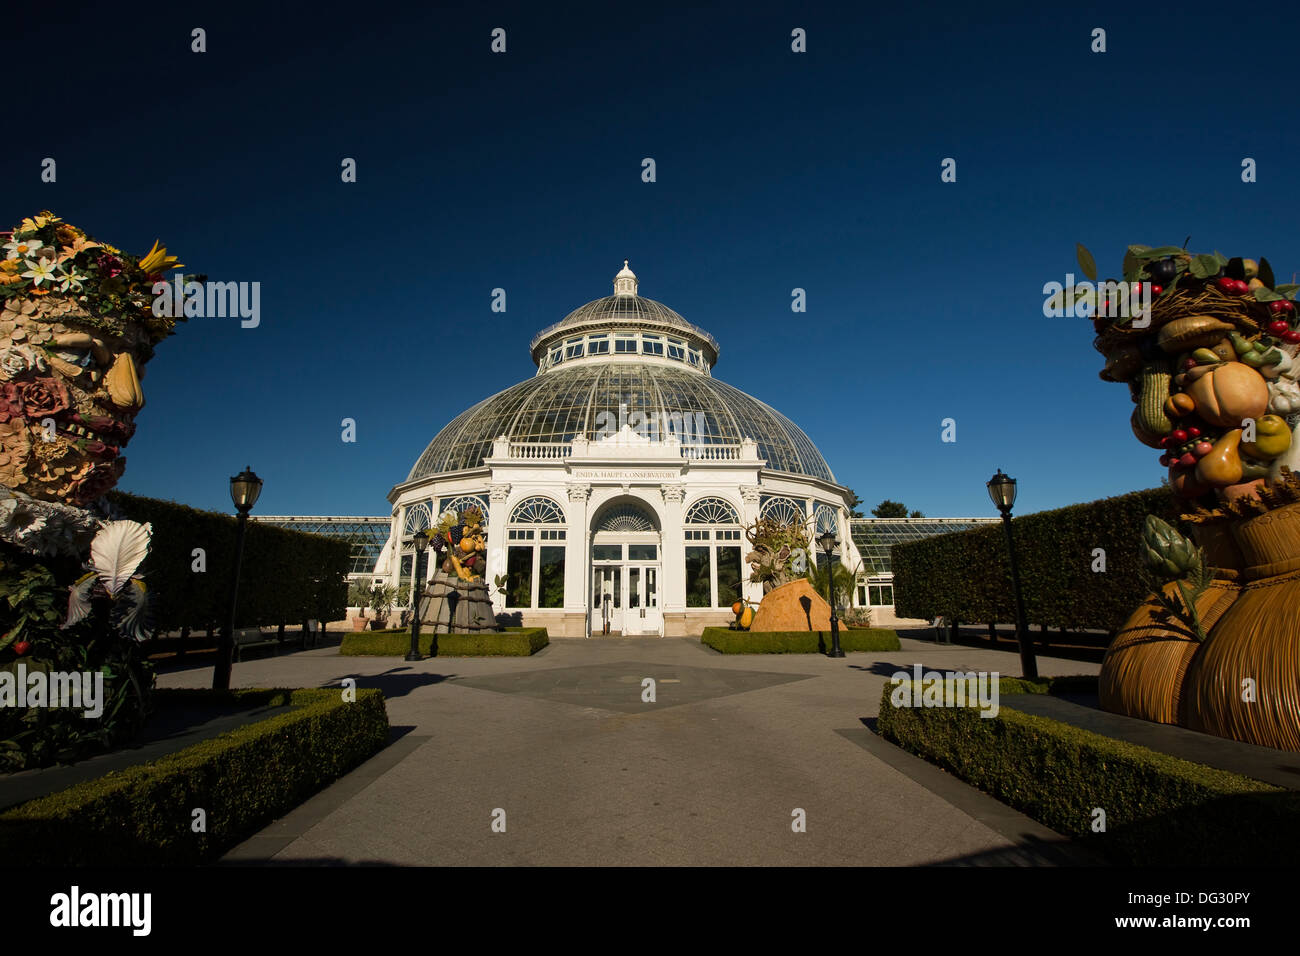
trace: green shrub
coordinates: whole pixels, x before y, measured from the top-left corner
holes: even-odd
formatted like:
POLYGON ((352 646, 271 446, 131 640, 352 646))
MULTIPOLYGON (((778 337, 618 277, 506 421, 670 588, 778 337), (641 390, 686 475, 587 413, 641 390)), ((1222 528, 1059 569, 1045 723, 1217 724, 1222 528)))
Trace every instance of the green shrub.
POLYGON ((338 689, 300 690, 156 691, 160 707, 204 701, 287 708, 284 713, 247 725, 159 759, 100 777, 0 813, 0 860, 51 866, 193 864, 212 860, 373 755, 387 743, 389 728, 382 692, 372 689, 358 690, 355 703, 344 702, 338 689), (192 832, 193 810, 200 808, 206 812, 206 833, 192 832))
MULTIPOLYGON (((1179 511, 1168 488, 1157 488, 1012 519, 1028 623, 1071 629, 1118 629, 1151 591, 1141 553, 1141 536, 1146 515, 1155 514, 1176 525, 1179 511), (1092 572, 1093 550, 1105 549, 1106 572, 1092 572)), ((938 616, 969 623, 1014 621, 1015 615, 1004 528, 997 524, 893 546, 891 551, 896 614, 903 617, 931 620, 938 616)))
MULTIPOLYGON (((226 623, 235 545, 237 520, 227 515, 194 509, 177 503, 113 491, 106 497, 130 519, 153 524, 150 552, 141 568, 151 593, 156 626, 160 633, 187 627, 201 629, 215 622, 226 623), (192 571, 194 548, 204 548, 206 568, 204 574, 192 571)), ((301 623, 311 619, 326 622, 342 619, 347 609, 347 574, 351 564, 351 544, 342 540, 249 521, 246 529, 236 627, 301 623)))
MULTIPOLYGON (((547 628, 509 628, 502 632, 491 632, 475 634, 437 634, 437 657, 467 656, 531 656, 549 643, 547 628)), ((351 656, 405 656, 410 650, 410 629, 351 632, 344 636, 338 653, 351 656)), ((426 656, 431 653, 433 634, 421 633, 419 640, 419 652, 426 656)))
POLYGON ((1293 865, 1300 851, 1300 794, 1229 772, 1200 765, 1042 717, 1003 707, 994 718, 984 718, 973 707, 895 708, 889 699, 895 685, 885 684, 877 726, 881 736, 922 757, 1116 863, 1149 865, 1238 864, 1293 865), (1093 833, 1094 809, 1105 810, 1106 832, 1093 833))
MULTIPOLYGON (((761 653, 816 653, 830 649, 831 644, 830 632, 801 631, 781 632, 748 632, 719 627, 704 628, 700 641, 722 653, 744 654, 761 653)), ((884 629, 840 630, 840 646, 843 651, 898 651, 901 646, 896 632, 884 629)))

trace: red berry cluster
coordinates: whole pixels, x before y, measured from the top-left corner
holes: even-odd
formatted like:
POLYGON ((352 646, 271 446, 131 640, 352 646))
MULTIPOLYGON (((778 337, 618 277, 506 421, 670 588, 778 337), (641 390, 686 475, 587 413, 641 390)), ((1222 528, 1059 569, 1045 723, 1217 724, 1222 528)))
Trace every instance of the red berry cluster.
POLYGON ((1267 328, 1270 333, 1289 343, 1300 343, 1300 332, 1293 327, 1296 316, 1296 311, 1294 302, 1285 299, 1269 302, 1269 311, 1276 317, 1269 322, 1267 328))
POLYGON ((1177 465, 1183 467, 1193 467, 1199 459, 1210 453, 1213 448, 1213 436, 1205 435, 1201 426, 1185 423, 1179 427, 1174 429, 1171 434, 1161 439, 1160 444, 1167 451, 1159 458, 1159 463, 1163 466, 1177 465))

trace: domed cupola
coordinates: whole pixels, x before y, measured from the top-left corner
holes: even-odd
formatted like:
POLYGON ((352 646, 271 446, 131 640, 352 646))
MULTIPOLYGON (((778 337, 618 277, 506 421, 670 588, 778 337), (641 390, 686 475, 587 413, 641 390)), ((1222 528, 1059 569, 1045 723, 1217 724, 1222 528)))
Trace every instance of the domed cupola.
POLYGON ((573 311, 561 321, 539 332, 530 343, 530 351, 540 374, 558 367, 571 367, 573 363, 595 361, 603 363, 631 361, 663 362, 708 375, 719 354, 718 342, 709 333, 689 322, 674 310, 659 302, 639 295, 639 280, 626 261, 614 278, 614 294, 590 302, 573 311))
POLYGON ((625 259, 623 269, 616 274, 614 282, 614 292, 616 296, 625 295, 635 296, 637 293, 638 283, 635 275, 628 266, 628 260, 625 259))

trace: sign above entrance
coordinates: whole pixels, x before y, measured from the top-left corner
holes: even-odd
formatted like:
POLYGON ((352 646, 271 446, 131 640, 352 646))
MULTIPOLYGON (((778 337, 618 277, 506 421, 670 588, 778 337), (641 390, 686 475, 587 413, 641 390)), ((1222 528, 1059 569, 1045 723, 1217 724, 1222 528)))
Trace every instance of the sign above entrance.
POLYGON ((660 481, 681 478, 680 470, 644 470, 610 469, 605 470, 595 469, 574 469, 572 473, 575 478, 591 480, 602 480, 622 481, 631 480, 660 481))

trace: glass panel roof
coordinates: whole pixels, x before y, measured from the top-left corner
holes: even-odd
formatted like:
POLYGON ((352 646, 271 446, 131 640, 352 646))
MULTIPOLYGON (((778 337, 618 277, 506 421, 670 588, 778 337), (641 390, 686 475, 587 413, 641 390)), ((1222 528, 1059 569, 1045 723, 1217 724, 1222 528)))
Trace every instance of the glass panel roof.
POLYGON ((892 573, 891 555, 890 548, 895 544, 927 538, 932 536, 967 530, 982 524, 1001 521, 1000 518, 900 518, 896 519, 854 518, 850 520, 850 533, 864 563, 864 570, 868 573, 892 573))
POLYGON ((769 469, 835 481, 832 472, 813 443, 793 422, 774 409, 734 387, 686 368, 645 364, 585 364, 553 370, 510 387, 468 409, 441 430, 414 465, 407 480, 481 466, 497 436, 504 435, 517 442, 568 442, 581 435, 595 441, 598 429, 611 419, 600 416, 604 411, 617 420, 622 406, 626 415, 684 416, 697 444, 731 444, 752 437, 769 469))
POLYGON ((344 539, 352 543, 350 574, 365 574, 373 571, 380 554, 390 535, 391 519, 387 517, 366 517, 344 518, 300 516, 251 516, 253 520, 297 531, 320 534, 344 539))

